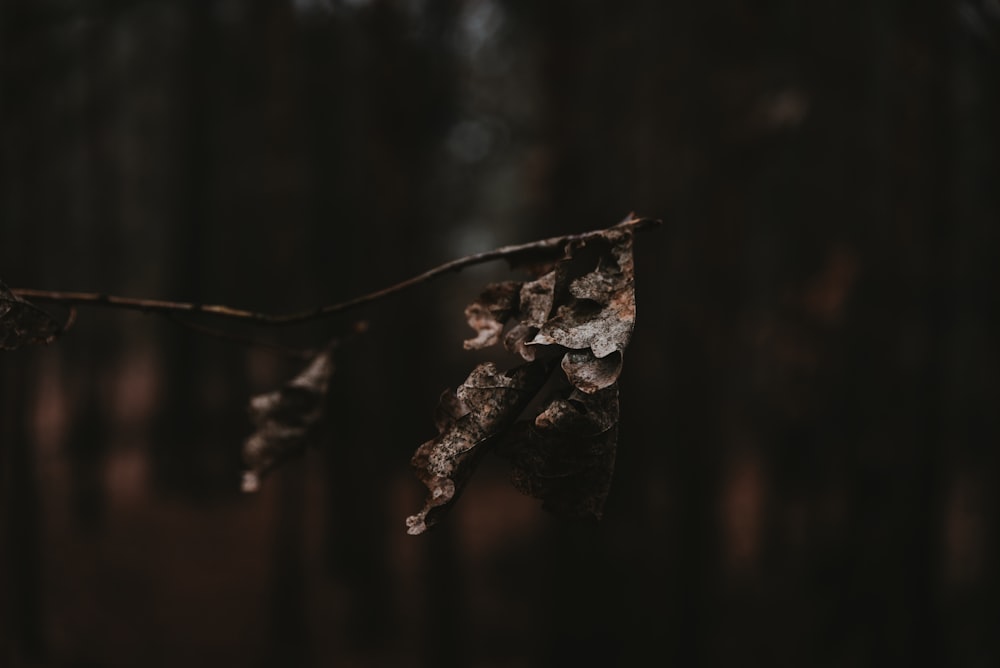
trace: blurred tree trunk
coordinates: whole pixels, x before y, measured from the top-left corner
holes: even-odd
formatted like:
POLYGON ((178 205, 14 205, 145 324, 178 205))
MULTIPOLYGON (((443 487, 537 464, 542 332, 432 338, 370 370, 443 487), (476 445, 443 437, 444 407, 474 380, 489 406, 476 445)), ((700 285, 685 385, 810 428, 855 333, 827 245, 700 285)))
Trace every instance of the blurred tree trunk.
POLYGON ((942 381, 947 389, 939 409, 942 415, 942 474, 948 476, 938 533, 944 553, 939 558, 940 618, 948 642, 944 657, 969 657, 968 661, 990 666, 1000 662, 1000 652, 993 620, 1000 619, 1000 572, 995 566, 1000 549, 997 530, 1000 498, 995 481, 1000 462, 996 445, 1000 440, 1000 413, 996 408, 1000 393, 997 370, 1000 366, 996 343, 1000 338, 1000 268, 996 260, 996 249, 1000 247, 1000 192, 995 183, 1000 170, 1000 133, 996 121, 1000 112, 1000 16, 993 16, 992 30, 978 34, 965 25, 965 30, 952 36, 948 90, 951 106, 947 111, 953 123, 949 181, 952 195, 943 225, 952 225, 953 290, 951 295, 954 320, 943 350, 942 381))
POLYGON ((4 545, 0 562, 2 569, 3 609, 0 613, 0 657, 14 665, 41 663, 47 654, 44 635, 43 570, 40 534, 42 523, 34 442, 29 429, 38 368, 37 357, 25 352, 22 359, 4 362, 0 398, 0 494, 4 514, 0 522, 0 540, 4 545))
MULTIPOLYGON (((42 350, 23 350, 15 352, 0 352, 0 546, 0 606, 0 659, 13 665, 43 663, 48 653, 44 625, 42 526, 36 445, 32 429, 42 350)), ((46 263, 39 254, 41 227, 50 193, 48 164, 51 141, 45 141, 46 119, 44 100, 34 80, 40 74, 33 67, 15 68, 10 63, 25 61, 40 65, 47 43, 38 33, 38 19, 27 6, 15 4, 0 5, 0 140, 4 148, 0 155, 0 279, 17 285, 42 280, 46 263)))
MULTIPOLYGON (((212 143, 217 93, 213 76, 219 37, 215 24, 216 3, 212 0, 192 0, 185 4, 179 33, 184 45, 177 73, 178 98, 176 135, 179 139, 176 155, 161 156, 174 166, 173 183, 180 196, 174 211, 174 221, 166 235, 167 251, 166 289, 172 298, 200 302, 211 297, 206 270, 205 235, 212 222, 215 173, 215 156, 212 143)), ((163 327, 163 358, 169 361, 164 370, 162 403, 152 450, 155 478, 162 491, 200 495, 207 491, 205 418, 202 388, 207 361, 200 340, 189 331, 178 327, 163 327)))
MULTIPOLYGON (((433 176, 433 160, 454 113, 449 48, 446 40, 457 9, 454 2, 429 5, 422 15, 424 34, 416 40, 399 8, 378 2, 335 31, 304 36, 308 55, 303 108, 307 110, 310 159, 316 179, 310 196, 314 226, 310 263, 323 280, 315 285, 326 300, 346 298, 388 284, 426 268, 427 246, 437 214, 425 195, 433 176)), ((426 404, 413 398, 439 393, 441 380, 430 373, 440 342, 423 324, 428 318, 419 293, 409 299, 385 301, 373 314, 371 329, 338 354, 330 410, 335 425, 328 442, 328 564, 348 587, 350 613, 345 634, 354 652, 384 656, 388 635, 400 625, 392 588, 392 561, 385 526, 393 476, 388 472, 406 470, 406 459, 419 442, 420 425, 431 425, 426 404), (375 443, 398 444, 390 449, 372 447, 375 443)), ((456 654, 456 628, 438 628, 440 615, 427 615, 426 649, 439 664, 452 665, 456 654), (446 633, 449 642, 434 641, 446 633)), ((452 589, 438 580, 452 578, 453 548, 448 547, 432 561, 430 588, 434 601, 452 589)))
MULTIPOLYGON (((71 255, 49 272, 59 277, 60 284, 71 284, 81 276, 88 276, 93 283, 85 288, 111 292, 121 283, 119 262, 123 254, 119 238, 115 130, 117 93, 113 63, 106 48, 112 34, 107 23, 94 23, 73 45, 77 53, 71 76, 78 95, 76 112, 66 140, 71 165, 67 186, 70 205, 64 221, 70 240, 71 255)), ((106 494, 103 466, 107 454, 110 431, 108 412, 109 387, 122 339, 118 327, 109 326, 106 317, 102 323, 94 322, 74 333, 75 345, 67 349, 67 364, 78 372, 77 401, 66 447, 71 466, 72 504, 74 515, 82 527, 93 531, 99 527, 105 512, 106 494)))

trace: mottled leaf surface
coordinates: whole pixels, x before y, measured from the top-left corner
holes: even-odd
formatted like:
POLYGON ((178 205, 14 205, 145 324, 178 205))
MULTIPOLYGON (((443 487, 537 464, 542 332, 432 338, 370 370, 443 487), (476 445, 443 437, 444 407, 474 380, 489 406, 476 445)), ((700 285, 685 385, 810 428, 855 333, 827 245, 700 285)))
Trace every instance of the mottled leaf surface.
MULTIPOLYGON (((629 343, 635 319, 634 274, 632 251, 632 234, 631 230, 611 228, 604 237, 609 249, 600 255, 598 266, 592 271, 572 281, 569 285, 569 300, 557 308, 556 313, 543 324, 531 343, 545 345, 556 344, 572 350, 590 350, 595 358, 600 359, 616 354, 620 355, 629 343)), ((594 391, 579 387, 585 391, 594 391)))
POLYGON ((246 469, 243 479, 243 490, 250 492, 257 490, 263 475, 287 459, 302 454, 306 446, 312 442, 323 423, 329 381, 334 369, 331 345, 313 358, 307 367, 298 375, 278 390, 253 396, 249 403, 249 416, 257 430, 244 442, 243 456, 246 469))
POLYGON ((47 344, 55 340, 62 331, 61 325, 40 308, 14 294, 4 283, 0 280, 0 350, 14 350, 23 346, 33 344, 47 344))
POLYGON ((419 447, 411 461, 429 492, 423 510, 407 519, 408 533, 419 534, 437 522, 455 500, 473 472, 477 463, 492 439, 515 420, 545 380, 547 370, 541 364, 525 364, 506 372, 500 371, 490 362, 476 367, 454 393, 446 393, 440 402, 437 414, 439 435, 419 447))
POLYGON ((518 307, 521 284, 515 281, 506 282, 489 284, 477 300, 468 306, 465 312, 469 325, 477 331, 477 336, 464 342, 465 349, 481 349, 497 344, 506 321, 518 307))
POLYGON ((589 350, 571 350, 564 355, 561 361, 561 368, 572 385, 586 393, 592 393, 614 385, 621 372, 623 359, 621 352, 616 351, 604 358, 598 358, 589 350))

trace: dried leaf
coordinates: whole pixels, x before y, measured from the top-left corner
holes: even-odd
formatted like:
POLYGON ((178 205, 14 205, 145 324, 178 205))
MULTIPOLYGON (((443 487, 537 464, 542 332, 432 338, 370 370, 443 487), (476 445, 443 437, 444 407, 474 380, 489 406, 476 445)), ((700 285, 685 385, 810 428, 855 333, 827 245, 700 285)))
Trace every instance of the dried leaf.
POLYGON ((480 298, 465 310, 469 323, 478 332, 478 336, 465 342, 466 348, 485 348, 497 343, 506 324, 511 323, 503 337, 504 348, 530 361, 536 358, 539 346, 557 345, 567 349, 562 365, 568 379, 581 391, 592 393, 616 383, 622 367, 622 353, 629 343, 635 320, 633 237, 631 229, 613 226, 592 243, 598 248, 596 267, 573 280, 568 280, 570 266, 581 247, 578 242, 568 242, 563 250, 563 257, 545 274, 535 280, 522 283, 509 282, 490 285, 480 298))
POLYGON ((557 344, 570 349, 580 350, 589 348, 596 358, 604 358, 616 352, 621 353, 628 344, 635 324, 634 274, 632 251, 633 234, 629 229, 611 228, 601 237, 611 245, 608 252, 602 254, 597 269, 571 282, 569 292, 572 298, 568 303, 559 306, 555 316, 545 322, 531 344, 557 344))
POLYGON ((617 384, 590 394, 574 389, 567 398, 554 399, 521 434, 521 441, 509 454, 512 465, 512 481, 519 490, 543 500, 543 507, 559 515, 587 519, 600 519, 611 482, 616 452, 619 405, 617 384))
POLYGON ((455 500, 487 446, 496 446, 512 461, 514 486, 544 500, 544 507, 559 514, 595 519, 601 516, 614 469, 619 408, 617 382, 634 325, 635 312, 632 224, 642 222, 630 216, 621 225, 584 237, 568 237, 559 245, 547 245, 538 256, 535 280, 490 285, 465 313, 477 336, 465 342, 466 349, 482 349, 502 341, 505 348, 530 363, 503 375, 491 364, 477 367, 456 394, 446 393, 438 410, 439 437, 420 446, 412 463, 431 493, 422 511, 407 520, 410 534, 423 533, 455 500), (530 421, 514 422, 540 388, 558 358, 568 384, 557 398, 548 402, 530 421), (530 372, 539 377, 530 381, 513 379, 530 372))
POLYGON ((519 321, 530 327, 540 327, 547 321, 553 305, 556 286, 561 273, 556 268, 537 279, 523 284, 520 291, 520 306, 519 321))
POLYGON ((592 393, 611 386, 617 381, 621 371, 623 359, 621 352, 615 352, 603 358, 598 358, 589 349, 580 351, 569 351, 562 357, 561 366, 567 378, 573 386, 587 393, 592 393))
POLYGON ((4 283, 0 280, 0 350, 14 350, 24 345, 52 343, 64 329, 47 313, 33 304, 14 294, 4 283))
POLYGON ((503 339, 504 348, 513 353, 518 355, 527 361, 533 361, 536 357, 537 347, 527 346, 526 343, 532 339, 537 334, 538 328, 527 325, 522 322, 521 321, 509 328, 503 339))
POLYGON ((465 311, 469 325, 478 332, 477 336, 464 342, 465 349, 479 349, 491 346, 498 342, 505 322, 518 307, 519 293, 522 283, 514 281, 491 283, 475 302, 469 305, 465 311))
POLYGON ((407 519, 408 533, 418 535, 437 522, 455 500, 472 474, 479 459, 486 451, 491 440, 516 419, 544 382, 549 370, 541 363, 525 364, 505 372, 500 372, 493 363, 485 363, 476 367, 454 394, 446 393, 439 406, 439 435, 419 447, 412 460, 418 476, 428 488, 429 495, 422 510, 407 519))
POLYGON ((244 491, 251 492, 258 490, 262 476, 287 459, 302 454, 307 444, 312 442, 323 423, 329 381, 334 369, 331 345, 315 357, 303 371, 279 390, 257 395, 251 398, 249 405, 249 416, 257 430, 244 442, 243 457, 247 469, 244 473, 242 486, 244 491))
POLYGON ((557 267, 535 280, 521 284, 519 295, 519 310, 514 319, 515 324, 508 330, 503 342, 507 350, 519 355, 528 362, 536 358, 537 349, 526 346, 527 342, 533 339, 550 314, 554 301, 555 290, 560 272, 557 267))

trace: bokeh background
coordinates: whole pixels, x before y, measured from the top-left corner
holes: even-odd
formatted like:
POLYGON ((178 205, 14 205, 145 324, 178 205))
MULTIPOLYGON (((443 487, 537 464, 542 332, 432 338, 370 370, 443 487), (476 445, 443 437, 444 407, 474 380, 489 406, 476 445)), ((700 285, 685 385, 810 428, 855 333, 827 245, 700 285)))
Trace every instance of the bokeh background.
POLYGON ((278 331, 237 330, 285 346, 315 346, 367 319, 370 329, 342 348, 332 390, 332 422, 321 446, 275 473, 255 496, 239 492, 246 400, 296 374, 299 363, 271 350, 206 337, 154 316, 84 308, 73 332, 52 346, 0 353, 0 662, 5 666, 769 666, 1000 666, 1000 590, 997 577, 1000 295, 1000 7, 995 0, 910 2, 455 0, 4 0, 0 5, 0 278, 13 287, 99 291, 284 312, 347 299, 473 251, 611 225, 630 211, 666 221, 636 240, 638 325, 624 363, 619 456, 605 518, 596 526, 557 521, 509 485, 503 462, 486 462, 445 524, 420 538, 405 535, 404 518, 419 508, 425 491, 408 467, 411 452, 432 434, 436 398, 488 355, 463 351, 464 307, 487 281, 510 277, 502 263, 465 271, 336 319, 278 331))

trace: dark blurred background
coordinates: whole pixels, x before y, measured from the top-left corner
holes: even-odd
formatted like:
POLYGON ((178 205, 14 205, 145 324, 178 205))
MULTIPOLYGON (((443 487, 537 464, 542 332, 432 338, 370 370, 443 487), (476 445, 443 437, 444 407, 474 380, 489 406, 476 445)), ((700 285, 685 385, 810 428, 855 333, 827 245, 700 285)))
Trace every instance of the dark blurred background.
POLYGON ((502 263, 459 273, 343 317, 281 331, 240 332, 295 346, 316 346, 364 317, 371 329, 344 346, 333 383, 334 420, 324 445, 270 476, 257 496, 239 493, 246 399, 295 375, 299 364, 265 348, 245 348, 142 314, 84 309, 74 331, 55 345, 0 354, 0 664, 7 666, 549 666, 562 665, 781 666, 1000 666, 1000 591, 997 573, 1000 184, 1000 5, 994 0, 955 2, 606 2, 507 0, 4 0, 0 5, 0 278, 13 287, 86 290, 287 312, 353 297, 470 252, 613 224, 630 211, 666 221, 636 240, 638 324, 621 379, 622 422, 616 475, 602 524, 587 527, 554 519, 508 484, 505 463, 486 462, 445 524, 420 538, 405 535, 404 518, 421 507, 424 489, 407 464, 414 449, 432 435, 435 399, 487 356, 463 351, 464 307, 487 281, 510 277, 502 263))

